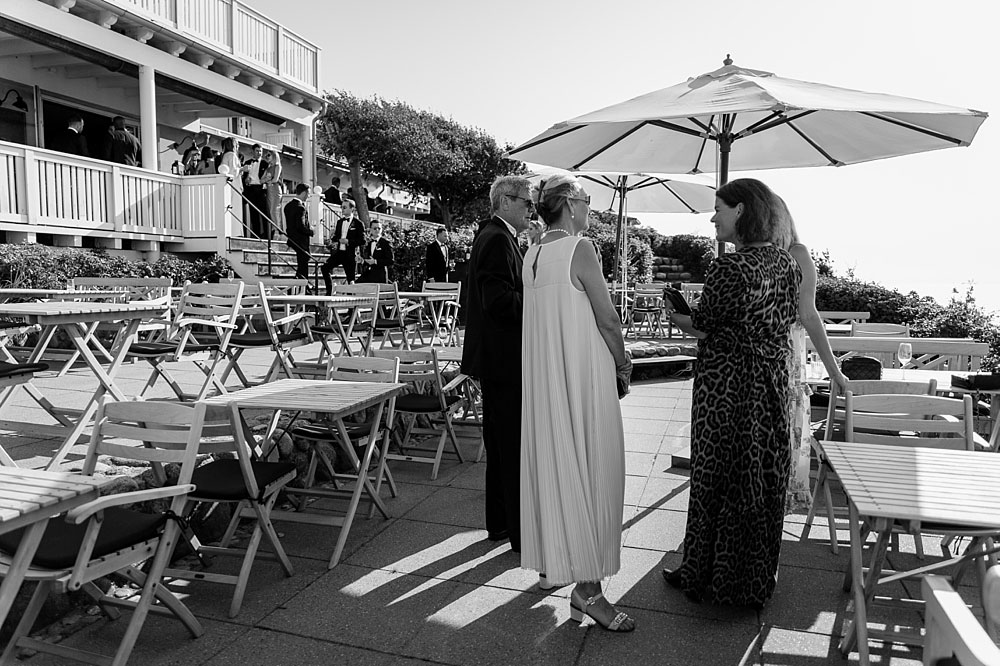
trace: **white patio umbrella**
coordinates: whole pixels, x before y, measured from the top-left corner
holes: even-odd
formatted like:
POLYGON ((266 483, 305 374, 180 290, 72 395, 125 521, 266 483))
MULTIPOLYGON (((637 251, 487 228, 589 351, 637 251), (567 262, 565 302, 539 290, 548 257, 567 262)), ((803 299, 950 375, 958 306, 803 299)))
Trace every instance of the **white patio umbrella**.
POLYGON ((529 179, 537 185, 541 180, 559 174, 571 173, 578 178, 591 197, 591 209, 596 210, 605 210, 618 213, 618 224, 616 232, 616 253, 614 261, 614 279, 623 282, 627 281, 621 274, 627 266, 627 230, 625 221, 629 213, 701 213, 713 211, 714 205, 715 187, 702 176, 671 176, 659 174, 609 172, 572 172, 559 168, 531 165, 529 179))
POLYGON ((726 183, 730 171, 816 166, 838 166, 970 144, 988 113, 896 96, 866 92, 778 77, 771 73, 734 66, 728 58, 722 68, 669 87, 559 123, 509 152, 510 158, 573 170, 661 173, 688 173, 717 172, 719 185, 726 183))

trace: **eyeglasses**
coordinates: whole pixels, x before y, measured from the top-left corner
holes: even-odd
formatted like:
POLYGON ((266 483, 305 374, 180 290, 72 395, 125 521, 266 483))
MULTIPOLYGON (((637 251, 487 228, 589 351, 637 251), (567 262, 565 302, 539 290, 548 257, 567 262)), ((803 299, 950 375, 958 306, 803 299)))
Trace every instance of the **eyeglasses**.
POLYGON ((510 198, 518 200, 521 200, 525 202, 526 206, 529 210, 534 208, 535 206, 534 202, 528 197, 523 197, 515 195, 505 195, 510 198))
POLYGON ((568 199, 581 201, 585 202, 589 207, 591 202, 591 196, 589 195, 584 196, 586 197, 568 197, 568 199))

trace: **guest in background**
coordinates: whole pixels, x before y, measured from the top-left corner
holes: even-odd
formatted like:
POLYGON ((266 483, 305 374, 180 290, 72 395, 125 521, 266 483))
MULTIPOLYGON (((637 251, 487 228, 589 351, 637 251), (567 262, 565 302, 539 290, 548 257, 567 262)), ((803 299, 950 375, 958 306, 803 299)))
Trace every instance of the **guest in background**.
POLYGON ((329 204, 338 206, 342 204, 342 199, 340 191, 340 177, 333 177, 331 181, 331 186, 324 191, 324 201, 329 204))
POLYGON ((394 257, 393 250, 387 239, 382 237, 382 224, 374 219, 370 224, 368 230, 368 238, 360 250, 362 269, 358 282, 367 283, 389 283, 388 270, 394 263, 394 257))
POLYGON ((235 147, 235 139, 228 137, 222 140, 222 150, 216 165, 218 173, 225 173, 231 180, 238 191, 242 191, 242 178, 240 177, 241 163, 235 147), (225 165, 226 169, 221 168, 225 165))
POLYGON ((571 618, 581 622, 585 613, 608 631, 634 631, 636 621, 614 608, 602 594, 602 580, 619 571, 625 480, 624 438, 618 386, 628 387, 632 365, 626 354, 619 319, 610 297, 592 241, 577 236, 589 227, 589 197, 574 176, 561 175, 539 182, 536 207, 548 230, 529 249, 524 258, 524 319, 522 343, 521 443, 521 504, 522 566, 540 572, 540 587, 576 582, 570 598, 571 618))
POLYGON ((295 277, 299 279, 308 279, 311 256, 309 250, 311 237, 315 234, 308 219, 308 212, 304 204, 308 196, 309 186, 303 183, 297 186, 295 190, 295 198, 288 202, 284 207, 285 230, 289 245, 296 255, 297 268, 295 277))
POLYGON ((776 195, 764 184, 754 179, 737 179, 717 189, 714 222, 717 240, 736 243, 736 252, 719 256, 707 271, 702 297, 689 316, 673 313, 672 318, 684 331, 700 339, 695 367, 691 427, 691 465, 690 496, 682 564, 677 570, 663 572, 667 583, 684 591, 690 599, 761 609, 774 592, 781 541, 790 464, 789 418, 789 335, 799 310, 801 270, 792 255, 772 242, 786 210, 776 195))
POLYGON ((259 238, 269 238, 269 225, 265 222, 264 215, 267 210, 267 196, 263 185, 262 178, 268 167, 268 163, 263 160, 263 147, 256 143, 252 148, 251 156, 241 167, 244 197, 247 203, 247 214, 246 218, 249 222, 249 228, 253 235, 259 238))
POLYGON ((332 269, 339 265, 344 267, 347 284, 355 282, 356 257, 356 250, 365 242, 365 231, 363 223, 354 215, 356 211, 354 201, 345 198, 341 210, 341 216, 337 221, 333 235, 325 242, 331 253, 322 267, 322 271, 327 296, 332 295, 332 269))
POLYGON ((210 175, 217 174, 216 160, 217 156, 215 151, 210 146, 204 146, 201 150, 200 160, 196 163, 195 175, 210 175))
POLYGON ((284 184, 282 178, 282 166, 280 156, 277 151, 271 150, 268 154, 267 166, 261 178, 265 191, 267 204, 266 212, 272 222, 277 223, 279 218, 278 214, 281 198, 284 193, 284 184))
POLYGON ((105 159, 112 162, 133 166, 138 166, 141 162, 141 146, 139 140, 129 132, 125 125, 125 119, 120 116, 115 116, 112 120, 112 124, 109 128, 104 153, 105 159))
POLYGON ((540 220, 530 220, 526 235, 529 246, 532 246, 540 243, 542 237, 545 232, 545 226, 540 220))
POLYGON ((435 240, 427 245, 425 263, 427 282, 448 282, 449 252, 447 244, 448 236, 446 228, 441 227, 437 229, 435 240))
POLYGON ((90 157, 90 154, 86 138, 82 133, 84 125, 84 120, 78 115, 71 115, 67 122, 67 127, 57 134, 51 148, 68 154, 90 157))
POLYGON ((203 148, 207 147, 208 139, 207 135, 202 132, 192 137, 192 143, 183 153, 181 160, 184 170, 184 175, 198 175, 199 171, 200 162, 202 158, 203 148))
POLYGON ((522 259, 516 236, 527 227, 533 205, 530 180, 521 176, 501 176, 494 181, 490 190, 491 218, 480 225, 480 230, 473 244, 469 268, 466 334, 461 367, 462 373, 479 380, 483 396, 483 438, 487 453, 485 521, 489 540, 501 541, 509 538, 513 552, 521 552, 520 503, 521 389, 522 259))

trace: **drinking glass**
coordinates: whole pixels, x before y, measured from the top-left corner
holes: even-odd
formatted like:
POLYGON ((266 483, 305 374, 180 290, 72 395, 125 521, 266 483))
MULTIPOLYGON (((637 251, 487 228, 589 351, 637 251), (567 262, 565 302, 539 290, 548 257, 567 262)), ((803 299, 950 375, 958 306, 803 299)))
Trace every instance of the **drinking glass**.
POLYGON ((896 356, 898 361, 899 361, 903 379, 905 379, 905 366, 912 358, 912 348, 911 343, 903 342, 899 344, 896 356))

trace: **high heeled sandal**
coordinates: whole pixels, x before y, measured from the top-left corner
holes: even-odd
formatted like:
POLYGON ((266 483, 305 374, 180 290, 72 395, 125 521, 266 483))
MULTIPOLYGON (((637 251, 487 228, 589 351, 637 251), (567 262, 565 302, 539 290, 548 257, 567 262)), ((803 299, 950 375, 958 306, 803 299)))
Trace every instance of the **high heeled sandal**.
POLYGON ((603 593, 599 593, 585 600, 578 596, 575 590, 571 593, 570 600, 570 618, 575 622, 582 623, 585 615, 591 617, 600 626, 608 631, 617 632, 632 632, 635 628, 636 624, 633 618, 623 612, 618 612, 610 623, 607 625, 602 624, 600 620, 590 612, 589 608, 604 597, 603 593), (622 628, 624 623, 631 619, 632 624, 626 628, 622 628), (576 603, 578 597, 581 601, 584 607, 579 607, 576 603))
POLYGON ((545 573, 538 573, 538 586, 540 590, 547 591, 557 587, 557 584, 550 582, 545 573))

